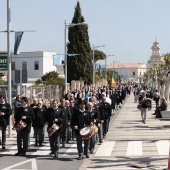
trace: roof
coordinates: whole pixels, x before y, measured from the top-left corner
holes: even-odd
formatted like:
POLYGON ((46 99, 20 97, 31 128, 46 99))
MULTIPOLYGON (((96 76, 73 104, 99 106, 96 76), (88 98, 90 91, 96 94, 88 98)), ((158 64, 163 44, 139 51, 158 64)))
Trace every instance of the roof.
POLYGON ((146 68, 146 63, 114 63, 114 67, 113 64, 112 62, 112 64, 107 66, 107 69, 111 69, 115 68, 113 69, 120 68, 146 68))

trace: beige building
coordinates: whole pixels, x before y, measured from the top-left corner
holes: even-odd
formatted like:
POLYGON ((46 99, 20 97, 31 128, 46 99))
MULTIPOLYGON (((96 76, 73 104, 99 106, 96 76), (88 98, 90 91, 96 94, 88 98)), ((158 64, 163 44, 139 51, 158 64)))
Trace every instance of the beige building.
POLYGON ((121 78, 121 82, 122 81, 126 83, 129 81, 132 82, 132 81, 138 83, 143 82, 142 77, 143 79, 143 76, 146 71, 146 64, 144 63, 112 63, 111 65, 107 66, 107 69, 111 69, 117 71, 121 78))
POLYGON ((149 70, 149 69, 154 67, 162 63, 163 62, 163 58, 161 54, 160 53, 160 47, 158 42, 156 41, 155 41, 152 46, 151 49, 152 49, 152 53, 149 60, 148 59, 147 66, 147 70, 149 70))

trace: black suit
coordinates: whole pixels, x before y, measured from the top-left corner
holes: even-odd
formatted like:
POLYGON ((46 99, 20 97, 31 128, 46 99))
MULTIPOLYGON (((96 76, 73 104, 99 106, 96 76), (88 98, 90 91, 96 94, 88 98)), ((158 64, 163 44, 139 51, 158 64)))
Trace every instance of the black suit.
POLYGON ((32 126, 34 127, 34 132, 35 142, 36 146, 39 141, 39 145, 42 145, 43 139, 43 128, 46 121, 45 119, 47 114, 47 112, 45 108, 45 107, 38 108, 38 106, 35 110, 34 108, 33 122, 32 126))
POLYGON ((63 121, 64 117, 64 116, 63 112, 61 108, 58 108, 54 109, 50 107, 50 108, 47 109, 47 116, 48 128, 50 128, 53 124, 57 124, 60 128, 56 131, 55 132, 52 136, 49 136, 50 146, 52 153, 54 154, 58 153, 59 149, 60 139, 60 134, 63 121), (56 122, 53 121, 56 119, 58 119, 58 121, 56 122))
POLYGON ((61 108, 63 112, 64 116, 64 118, 62 128, 62 132, 61 130, 62 134, 62 142, 63 146, 64 146, 66 142, 66 138, 68 141, 68 135, 67 137, 68 133, 67 132, 69 131, 67 131, 69 127, 68 124, 69 121, 71 124, 71 115, 70 108, 68 106, 64 106, 60 105, 59 108, 61 108))
POLYGON ((31 130, 31 124, 33 116, 33 109, 31 107, 27 106, 25 107, 21 107, 16 110, 15 117, 14 116, 15 120, 15 124, 18 124, 21 120, 27 124, 27 126, 21 130, 22 131, 17 132, 17 139, 18 153, 24 153, 24 154, 26 153, 29 141, 29 134, 31 130), (26 119, 22 119, 22 116, 26 116, 26 119), (23 148, 22 145, 22 139, 23 141, 23 148))
POLYGON ((10 116, 12 113, 11 107, 10 104, 6 103, 2 103, 4 104, 0 104, 0 112, 2 112, 5 114, 2 116, 0 116, 0 126, 2 130, 2 146, 5 146, 6 140, 6 129, 8 124, 9 126, 9 120, 10 116))
MULTIPOLYGON (((80 129, 85 128, 83 127, 89 126, 92 121, 90 114, 87 110, 82 111, 78 110, 77 109, 73 115, 72 119, 73 127, 76 126, 78 126, 78 129, 75 130, 76 139, 77 143, 77 146, 79 157, 82 157, 83 153, 82 140, 82 136, 80 134, 80 129)), ((89 139, 85 139, 84 142, 84 155, 88 155, 88 151, 89 139)))

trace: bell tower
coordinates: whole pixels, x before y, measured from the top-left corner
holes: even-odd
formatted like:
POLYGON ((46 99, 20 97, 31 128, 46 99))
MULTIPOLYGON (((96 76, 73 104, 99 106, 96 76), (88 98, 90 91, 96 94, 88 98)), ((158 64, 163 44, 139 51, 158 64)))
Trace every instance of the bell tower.
POLYGON ((149 68, 152 68, 153 66, 161 64, 163 61, 162 57, 160 53, 160 48, 159 44, 155 39, 155 41, 152 46, 151 48, 152 50, 152 55, 151 55, 149 60, 148 61, 149 68))

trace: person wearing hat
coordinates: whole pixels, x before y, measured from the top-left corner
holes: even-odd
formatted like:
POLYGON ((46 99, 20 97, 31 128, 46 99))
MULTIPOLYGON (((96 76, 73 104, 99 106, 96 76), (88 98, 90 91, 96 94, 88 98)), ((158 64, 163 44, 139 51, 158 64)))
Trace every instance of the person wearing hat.
MULTIPOLYGON (((82 145, 83 139, 81 135, 80 134, 80 130, 84 128, 85 127, 87 127, 93 125, 92 120, 90 114, 85 108, 85 106, 86 102, 83 100, 79 100, 78 103, 78 108, 72 116, 72 124, 75 130, 76 141, 77 143, 78 157, 79 155, 78 160, 84 159, 83 158, 83 149, 82 145)), ((84 156, 85 154, 87 158, 89 158, 88 149, 89 143, 89 139, 84 139, 84 156)))
POLYGON ((28 106, 28 101, 27 97, 22 97, 21 100, 21 107, 19 107, 16 111, 14 119, 15 119, 15 125, 20 124, 18 123, 23 122, 26 126, 21 130, 17 131, 17 147, 18 151, 15 155, 15 156, 19 156, 20 155, 24 156, 26 155, 27 147, 28 149, 29 134, 31 131, 31 124, 33 116, 34 111, 33 110, 32 108, 28 106))

